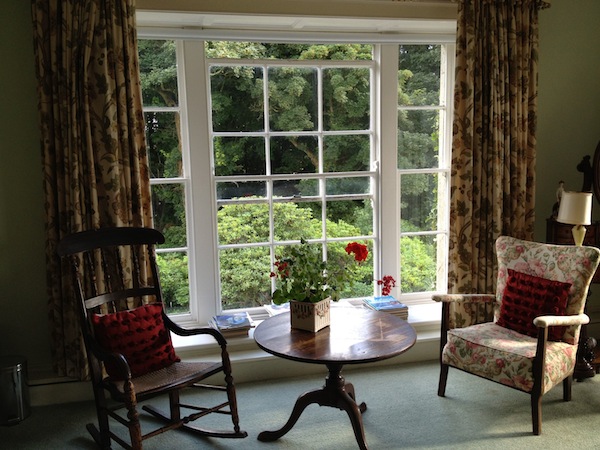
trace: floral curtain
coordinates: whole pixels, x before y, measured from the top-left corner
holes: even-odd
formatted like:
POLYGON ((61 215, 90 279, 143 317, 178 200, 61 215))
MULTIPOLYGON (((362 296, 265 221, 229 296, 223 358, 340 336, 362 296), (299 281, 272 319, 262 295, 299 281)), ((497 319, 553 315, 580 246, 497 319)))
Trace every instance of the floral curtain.
POLYGON ((56 372, 60 375, 86 379, 88 374, 76 309, 73 299, 69 269, 62 265, 55 252, 57 242, 66 235, 74 232, 110 226, 151 226, 150 191, 138 66, 134 8, 134 0, 32 0, 32 11, 42 144, 46 221, 47 286, 53 357, 56 372))
POLYGON ((494 242, 500 234, 532 240, 534 225, 535 173, 538 66, 538 12, 550 4, 539 0, 459 0, 458 11, 454 124, 453 129, 449 279, 449 291, 455 293, 494 292, 496 281, 496 259, 494 253, 494 242))

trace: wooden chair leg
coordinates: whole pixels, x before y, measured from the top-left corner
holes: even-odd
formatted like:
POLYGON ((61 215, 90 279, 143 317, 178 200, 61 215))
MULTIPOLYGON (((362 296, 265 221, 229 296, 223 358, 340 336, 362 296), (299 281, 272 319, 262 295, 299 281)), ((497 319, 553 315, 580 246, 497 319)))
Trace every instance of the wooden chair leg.
POLYGON ((537 394, 532 393, 531 396, 532 421, 533 429, 533 435, 540 435, 542 430, 542 410, 541 406, 542 396, 537 394))
POLYGON ((142 450, 142 437, 141 428, 139 420, 139 414, 137 410, 137 399, 133 389, 133 383, 130 381, 125 384, 125 400, 124 402, 127 410, 128 426, 131 442, 132 450, 142 450))
POLYGON ((171 422, 176 422, 181 419, 180 396, 180 390, 174 390, 169 392, 170 417, 171 422))
POLYGON ((446 364, 441 364, 438 388, 438 396, 443 397, 445 396, 445 392, 448 374, 449 366, 446 364))
POLYGON ((234 384, 233 383, 233 378, 230 373, 226 373, 225 379, 226 383, 226 389, 232 421, 235 433, 240 433, 239 417, 237 405, 237 398, 234 384))
POLYGON ((566 401, 571 401, 572 393, 572 386, 573 376, 571 375, 563 380, 563 400, 566 401))

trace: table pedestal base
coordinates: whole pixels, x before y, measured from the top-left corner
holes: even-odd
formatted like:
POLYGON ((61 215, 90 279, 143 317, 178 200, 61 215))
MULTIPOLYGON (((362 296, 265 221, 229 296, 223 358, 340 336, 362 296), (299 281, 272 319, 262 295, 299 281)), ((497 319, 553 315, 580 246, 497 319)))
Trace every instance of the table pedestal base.
POLYGON ((263 431, 258 436, 258 440, 263 441, 274 441, 286 434, 295 424, 306 407, 311 404, 316 403, 322 406, 328 406, 337 408, 346 411, 350 419, 359 448, 365 450, 367 449, 362 419, 362 412, 366 411, 367 407, 364 402, 359 405, 356 404, 354 386, 350 383, 346 383, 343 377, 340 375, 343 365, 339 364, 327 364, 329 372, 325 384, 323 388, 307 392, 301 395, 296 402, 290 417, 284 426, 276 431, 263 431))

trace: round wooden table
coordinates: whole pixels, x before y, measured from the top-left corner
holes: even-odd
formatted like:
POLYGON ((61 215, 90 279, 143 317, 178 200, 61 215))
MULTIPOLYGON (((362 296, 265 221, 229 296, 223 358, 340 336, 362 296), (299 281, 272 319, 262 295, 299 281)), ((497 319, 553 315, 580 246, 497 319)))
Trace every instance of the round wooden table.
POLYGON ((367 408, 365 403, 357 404, 354 387, 351 383, 346 383, 341 374, 342 367, 347 364, 359 364, 383 360, 399 355, 412 347, 416 340, 416 334, 413 328, 405 321, 391 314, 359 308, 333 306, 331 310, 331 326, 314 333, 302 330, 291 329, 289 312, 268 318, 255 328, 254 338, 258 346, 267 352, 279 357, 300 362, 326 365, 329 372, 323 387, 303 394, 298 398, 287 422, 277 431, 262 431, 257 438, 262 441, 274 441, 288 432, 294 425, 306 407, 315 402, 321 406, 330 406, 346 411, 350 418, 355 436, 361 449, 367 449, 362 419, 362 414, 367 408))

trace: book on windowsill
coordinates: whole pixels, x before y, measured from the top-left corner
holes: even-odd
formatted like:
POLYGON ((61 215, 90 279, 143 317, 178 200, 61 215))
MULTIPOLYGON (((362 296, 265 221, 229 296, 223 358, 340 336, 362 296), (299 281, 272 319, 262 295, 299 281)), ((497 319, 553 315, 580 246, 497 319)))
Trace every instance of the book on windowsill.
POLYGON ((237 312, 237 313, 214 315, 209 322, 210 326, 220 331, 224 335, 230 336, 235 336, 247 334, 249 330, 253 327, 253 322, 248 312, 237 312))
POLYGON ((376 297, 367 297, 363 299, 363 303, 369 308, 373 310, 391 313, 405 320, 409 319, 408 318, 408 306, 405 304, 400 302, 390 295, 386 296, 376 297))

